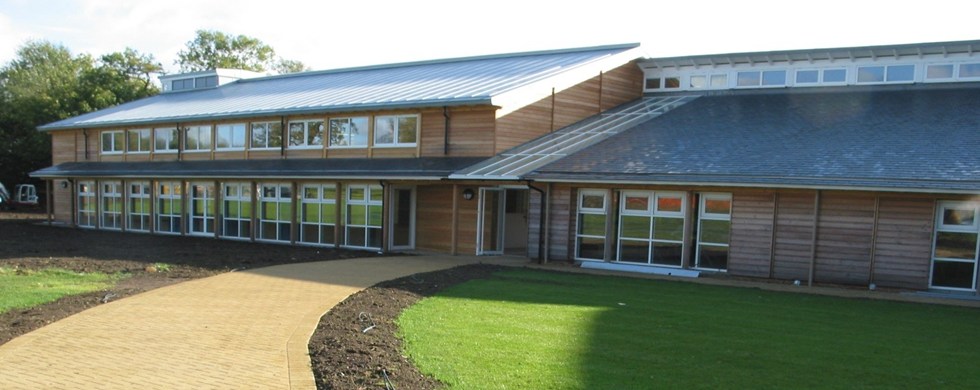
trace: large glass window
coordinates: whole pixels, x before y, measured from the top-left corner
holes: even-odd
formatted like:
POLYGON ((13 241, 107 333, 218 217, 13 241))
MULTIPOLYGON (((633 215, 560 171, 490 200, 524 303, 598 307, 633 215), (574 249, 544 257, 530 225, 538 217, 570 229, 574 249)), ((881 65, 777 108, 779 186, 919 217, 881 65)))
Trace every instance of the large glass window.
POLYGON ((323 143, 323 138, 324 126, 323 121, 315 120, 317 121, 301 121, 289 123, 289 146, 295 148, 310 147, 308 148, 318 147, 322 147, 323 143))
POLYGON ((222 209, 223 217, 222 236, 225 237, 246 239, 251 237, 252 197, 252 188, 250 183, 225 183, 223 186, 222 209))
POLYGON ((136 130, 127 130, 127 136, 128 140, 127 147, 127 152, 132 153, 147 153, 150 151, 151 143, 151 129, 138 129, 136 130))
POLYGON ((77 224, 81 227, 96 227, 96 212, 97 208, 95 192, 95 183, 92 181, 80 181, 78 184, 78 194, 77 224))
POLYGON ((216 126, 216 150, 241 150, 245 148, 246 140, 246 128, 244 123, 239 123, 237 124, 220 124, 216 126))
POLYGON ((578 200, 578 214, 576 234, 576 258, 586 260, 604 260, 606 237, 607 192, 603 190, 580 190, 578 200))
POLYGON ((374 137, 374 144, 380 146, 414 146, 417 140, 418 126, 418 115, 400 115, 396 116, 379 116, 375 118, 374 137))
POLYGON ((280 241, 290 242, 291 237, 290 232, 291 228, 292 212, 292 188, 290 183, 264 183, 260 185, 259 201, 260 203, 259 227, 258 238, 263 240, 280 241))
POLYGON ((154 151, 159 152, 176 152, 179 148, 179 131, 175 128, 158 128, 153 130, 154 134, 154 151))
POLYGON ((353 117, 349 118, 331 118, 329 121, 329 145, 332 147, 366 147, 368 139, 368 117, 353 117))
POLYGON ((644 263, 679 267, 682 265, 684 216, 686 207, 684 193, 637 191, 625 191, 621 193, 619 227, 619 249, 616 257, 621 262, 644 263))
POLYGON ((158 186, 157 201, 157 216, 156 231, 163 233, 181 233, 182 211, 182 186, 180 182, 160 182, 158 186))
POLYGON ((190 151, 207 151, 211 150, 211 141, 212 133, 211 126, 190 126, 185 129, 185 150, 190 151))
POLYGON ((101 134, 101 151, 106 154, 122 153, 125 148, 125 132, 120 130, 116 131, 103 131, 101 134))
POLYGON ((698 268, 721 270, 727 269, 731 223, 731 210, 732 202, 730 194, 703 194, 699 196, 697 233, 698 243, 695 264, 698 268))
POLYGON ((259 122, 251 124, 251 138, 250 147, 254 149, 273 148, 278 148, 282 146, 282 126, 280 122, 259 122))
POLYGON ((141 181, 139 182, 130 182, 128 186, 128 201, 127 205, 128 221, 127 229, 131 231, 142 231, 146 232, 150 230, 151 207, 150 190, 150 186, 149 182, 141 181))
POLYGON ((940 202, 937 208, 936 224, 933 256, 930 277, 930 287, 937 288, 963 290, 968 290, 972 291, 976 289, 976 270, 978 250, 978 238, 980 222, 980 204, 972 202, 953 202, 940 202))
POLYGON ((980 63, 974 63, 970 64, 963 64, 959 65, 959 77, 964 78, 973 78, 980 77, 980 63))
POLYGON ((190 201, 188 233, 198 235, 213 235, 215 232, 215 187, 213 183, 192 183, 189 189, 190 201))
POLYGON ((337 190, 334 184, 309 184, 302 187, 302 208, 300 238, 301 242, 313 244, 335 244, 335 232, 337 220, 337 190))
POLYGON ((121 182, 101 182, 102 190, 100 194, 101 200, 101 227, 105 229, 112 229, 117 230, 122 228, 123 201, 122 198, 122 186, 121 182))
POLYGON ((383 191, 380 186, 352 185, 347 188, 346 203, 347 207, 346 214, 347 219, 346 230, 346 246, 370 249, 381 249, 382 243, 382 233, 383 191))

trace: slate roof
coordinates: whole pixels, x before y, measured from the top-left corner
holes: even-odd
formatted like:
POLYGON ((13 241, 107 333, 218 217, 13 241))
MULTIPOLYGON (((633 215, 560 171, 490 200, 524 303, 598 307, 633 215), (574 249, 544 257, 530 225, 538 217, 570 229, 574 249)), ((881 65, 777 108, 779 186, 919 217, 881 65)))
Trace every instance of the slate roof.
POLYGON ((861 88, 761 91, 735 91, 703 96, 664 115, 637 125, 600 143, 536 170, 525 178, 543 181, 578 181, 856 189, 957 192, 980 192, 980 84, 968 84, 861 88))
POLYGON ((169 178, 192 179, 196 178, 305 179, 359 178, 368 179, 422 179, 435 180, 446 178, 450 173, 483 160, 483 158, 431 158, 369 158, 299 159, 208 160, 203 161, 137 162, 68 162, 36 171, 30 175, 39 178, 92 177, 107 178, 169 178))
MULTIPOLYGON (((260 116, 403 108, 413 108, 454 105, 493 104, 496 96, 560 75, 565 76, 576 70, 584 70, 608 60, 627 62, 639 56, 633 52, 638 43, 594 47, 462 58, 301 73, 239 80, 216 88, 166 93, 41 126, 39 130, 50 130, 95 127, 144 125, 151 123, 228 119, 260 116)), ((595 76, 589 71, 588 77, 595 76)))

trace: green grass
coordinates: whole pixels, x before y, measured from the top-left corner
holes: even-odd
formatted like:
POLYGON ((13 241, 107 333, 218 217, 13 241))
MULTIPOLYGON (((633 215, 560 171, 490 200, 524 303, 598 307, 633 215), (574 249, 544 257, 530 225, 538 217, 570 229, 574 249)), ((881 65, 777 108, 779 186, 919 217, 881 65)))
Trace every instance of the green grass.
POLYGON ((27 308, 54 301, 65 296, 102 290, 110 287, 123 277, 116 274, 111 275, 99 273, 80 273, 59 269, 29 270, 16 270, 12 268, 0 267, 0 314, 10 310, 27 308))
POLYGON ((398 320, 407 353, 422 370, 454 388, 477 389, 775 388, 976 388, 980 383, 975 364, 980 358, 980 309, 839 298, 677 282, 512 270, 499 273, 490 279, 471 281, 446 290, 407 309, 398 320))

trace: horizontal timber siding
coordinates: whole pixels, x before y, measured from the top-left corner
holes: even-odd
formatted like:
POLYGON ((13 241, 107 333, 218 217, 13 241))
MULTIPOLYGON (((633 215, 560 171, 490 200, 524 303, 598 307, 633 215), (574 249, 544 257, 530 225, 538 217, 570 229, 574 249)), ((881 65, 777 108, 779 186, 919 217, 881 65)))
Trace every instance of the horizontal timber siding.
POLYGON ((921 289, 927 288, 933 235, 934 210, 936 199, 931 198, 907 199, 881 196, 879 203, 879 213, 877 233, 875 244, 875 259, 873 280, 877 285, 921 289))
POLYGON ((729 258, 729 274, 758 277, 769 277, 770 271, 770 261, 772 254, 772 241, 775 194, 771 192, 734 192, 732 204, 730 251, 729 258))
POLYGON ((447 253, 451 252, 452 223, 451 225, 453 207, 452 202, 453 197, 452 190, 452 185, 440 185, 436 186, 417 186, 416 235, 416 247, 421 250, 427 250, 447 253))
POLYGON ((815 282, 845 284, 866 284, 869 280, 871 256, 874 231, 875 197, 866 193, 862 194, 823 192, 820 199, 817 245, 814 278, 815 282))
POLYGON ((813 230, 815 193, 780 193, 777 200, 776 234, 774 251, 773 276, 778 279, 791 279, 807 280, 809 273, 809 266, 813 245, 812 240, 813 230))

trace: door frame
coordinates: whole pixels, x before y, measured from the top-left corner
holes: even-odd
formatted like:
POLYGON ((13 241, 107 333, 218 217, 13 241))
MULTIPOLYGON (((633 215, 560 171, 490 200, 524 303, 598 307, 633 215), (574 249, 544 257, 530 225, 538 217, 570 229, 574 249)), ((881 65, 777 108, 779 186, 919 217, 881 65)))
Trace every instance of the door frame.
POLYGON ((395 185, 390 187, 390 203, 388 219, 388 228, 390 233, 388 239, 388 248, 394 250, 408 250, 415 249, 416 241, 417 205, 417 188, 413 185, 395 185), (395 220, 394 215, 396 211, 396 197, 395 193, 400 190, 406 190, 410 191, 410 198, 409 245, 395 245, 395 239, 394 228, 395 220))
POLYGON ((476 250, 476 255, 505 255, 506 238, 505 235, 507 190, 519 190, 530 191, 529 187, 525 185, 502 185, 494 186, 480 187, 477 208, 476 250), (497 214, 493 217, 498 219, 497 224, 497 244, 495 248, 491 250, 484 250, 484 228, 485 222, 484 209, 486 205, 486 196, 487 192, 499 192, 497 214))

